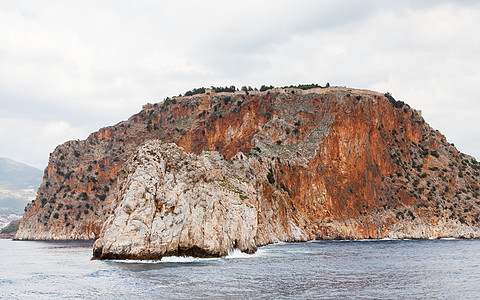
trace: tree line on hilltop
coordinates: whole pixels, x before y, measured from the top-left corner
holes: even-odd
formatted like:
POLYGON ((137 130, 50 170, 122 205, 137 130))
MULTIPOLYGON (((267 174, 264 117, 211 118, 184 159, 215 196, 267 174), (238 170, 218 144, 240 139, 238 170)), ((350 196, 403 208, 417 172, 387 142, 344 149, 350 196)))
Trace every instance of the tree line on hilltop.
MULTIPOLYGON (((224 87, 218 86, 211 86, 210 89, 214 90, 216 93, 227 92, 246 91, 244 92, 253 91, 265 91, 276 88, 272 85, 263 85, 259 88, 253 88, 250 86, 242 86, 240 89, 233 85, 224 87)), ((304 84, 285 86, 280 88, 293 88, 305 90, 316 88, 327 88, 331 86, 328 82, 324 87, 318 84, 311 83, 313 84, 304 84)), ((203 94, 208 89, 204 87, 195 88, 184 93, 183 96, 192 96, 198 94, 203 94)), ((181 94, 178 96, 182 96, 181 94)))

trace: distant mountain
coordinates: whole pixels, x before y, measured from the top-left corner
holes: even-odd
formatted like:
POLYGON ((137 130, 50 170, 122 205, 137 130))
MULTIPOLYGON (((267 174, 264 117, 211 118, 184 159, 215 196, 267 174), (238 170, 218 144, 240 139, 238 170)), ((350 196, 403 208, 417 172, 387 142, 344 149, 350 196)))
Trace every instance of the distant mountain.
POLYGON ((7 158, 0 158, 0 229, 11 221, 18 218, 19 219, 23 213, 25 205, 35 198, 37 190, 42 180, 43 174, 41 170, 12 160, 7 158))
POLYGON ((43 177, 43 171, 39 169, 17 162, 7 158, 0 158, 0 189, 38 189, 43 177))

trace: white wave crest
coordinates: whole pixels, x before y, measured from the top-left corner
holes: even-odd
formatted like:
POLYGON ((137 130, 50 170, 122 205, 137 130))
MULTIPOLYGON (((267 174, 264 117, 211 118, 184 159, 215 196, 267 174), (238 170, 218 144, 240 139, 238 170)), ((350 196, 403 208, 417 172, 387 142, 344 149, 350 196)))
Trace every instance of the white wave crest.
POLYGON ((264 254, 264 250, 260 248, 255 253, 251 254, 246 253, 242 252, 238 249, 234 249, 230 251, 229 252, 225 259, 229 259, 248 258, 252 258, 260 256, 264 254))

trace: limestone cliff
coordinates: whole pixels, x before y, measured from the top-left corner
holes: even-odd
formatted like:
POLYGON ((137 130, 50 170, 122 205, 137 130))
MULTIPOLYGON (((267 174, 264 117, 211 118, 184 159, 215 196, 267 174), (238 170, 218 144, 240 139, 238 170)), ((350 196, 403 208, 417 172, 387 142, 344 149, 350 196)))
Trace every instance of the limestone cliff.
MULTIPOLYGON (((170 99, 162 103, 145 106, 142 111, 125 121, 92 134, 84 141, 70 141, 56 148, 52 155, 36 200, 28 206, 16 238, 21 239, 86 239, 99 237, 102 226, 111 215, 109 222, 118 219, 126 196, 118 196, 121 190, 132 190, 139 183, 138 178, 126 171, 129 167, 141 171, 143 164, 133 158, 121 169, 129 157, 138 157, 137 148, 147 140, 156 139, 183 147, 187 153, 201 156, 188 158, 200 166, 199 179, 225 164, 216 159, 207 169, 204 151, 216 151, 235 166, 238 178, 246 178, 248 170, 253 191, 246 196, 256 211, 255 246, 278 241, 345 238, 398 238, 479 237, 479 164, 474 158, 460 153, 439 133, 425 123, 420 113, 387 95, 370 91, 341 88, 305 90, 295 89, 212 94, 170 99), (249 162, 240 162, 239 152, 249 162)), ((214 187, 216 182, 203 183, 193 183, 191 191, 178 197, 191 206, 189 193, 202 193, 214 187)), ((181 169, 169 172, 156 170, 155 180, 160 182, 169 176, 185 175, 181 169)), ((121 240, 108 235, 108 229, 102 242, 108 247, 115 247, 121 240)), ((120 227, 113 226, 111 231, 120 234, 120 227)), ((186 245, 185 239, 179 238, 179 244, 186 245)), ((220 190, 215 197, 224 199, 220 190)), ((163 189, 179 187, 165 185, 163 189)), ((218 249, 210 245, 205 250, 218 249)), ((248 246, 243 249, 249 251, 254 248, 248 246)), ((209 211, 210 216, 216 216, 215 212, 209 211)), ((188 234, 197 234, 188 229, 188 234)))
POLYGON ((257 229, 257 212, 253 205, 257 195, 254 186, 239 178, 233 168, 216 152, 204 152, 200 157, 194 154, 188 154, 174 144, 163 144, 157 140, 153 140, 140 147, 138 152, 126 164, 119 175, 119 188, 113 204, 115 211, 106 222, 100 239, 96 241, 94 249, 96 258, 134 258, 151 259, 173 254, 189 254, 197 256, 213 256, 226 255, 229 249, 236 247, 246 252, 252 252, 256 250, 255 238, 257 229))

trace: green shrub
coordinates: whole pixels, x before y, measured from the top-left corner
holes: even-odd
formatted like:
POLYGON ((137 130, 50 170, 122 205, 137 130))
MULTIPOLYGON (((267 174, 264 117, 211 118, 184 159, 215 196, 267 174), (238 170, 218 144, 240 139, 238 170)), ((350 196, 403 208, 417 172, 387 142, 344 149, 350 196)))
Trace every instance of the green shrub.
POLYGON ((205 88, 203 87, 199 88, 194 88, 193 90, 185 92, 184 96, 192 96, 197 94, 201 94, 205 93, 205 88))
POLYGON ((272 89, 275 87, 271 85, 269 86, 263 85, 260 87, 260 91, 266 91, 270 89, 272 89))
POLYGON ((403 101, 399 101, 395 100, 393 96, 389 93, 388 92, 384 94, 384 95, 395 108, 401 108, 406 104, 403 101))
POLYGON ((408 210, 407 214, 413 219, 415 219, 415 216, 411 210, 408 210))
POLYGON ((164 106, 167 106, 171 104, 175 104, 176 103, 176 99, 172 99, 168 97, 166 98, 165 98, 164 102, 164 106))

